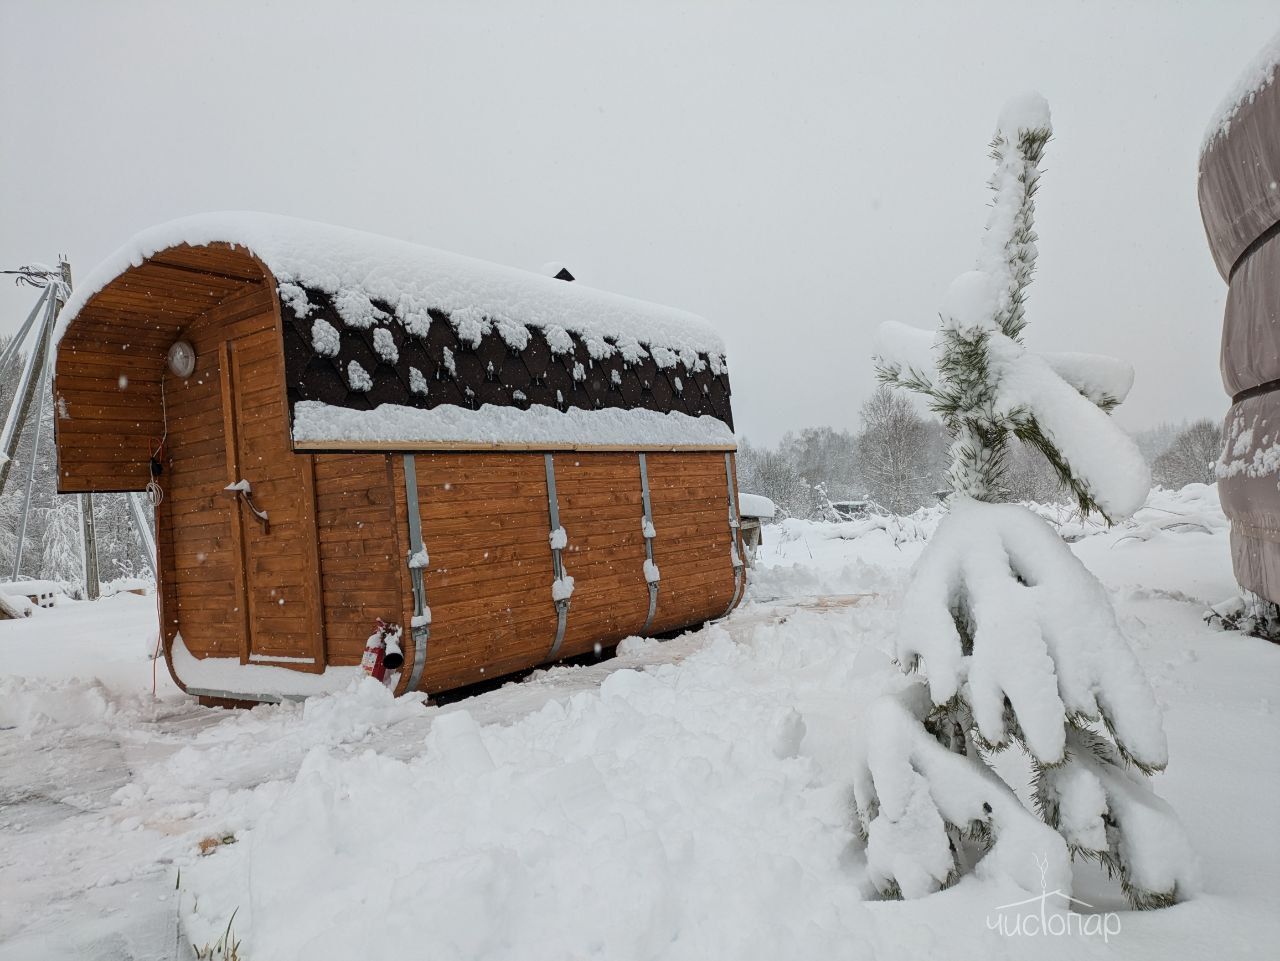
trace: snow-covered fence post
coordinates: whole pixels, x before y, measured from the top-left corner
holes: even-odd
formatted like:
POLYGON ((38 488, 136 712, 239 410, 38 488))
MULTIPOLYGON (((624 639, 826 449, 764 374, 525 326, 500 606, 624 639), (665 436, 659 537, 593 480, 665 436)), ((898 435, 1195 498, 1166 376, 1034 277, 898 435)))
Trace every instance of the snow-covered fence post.
POLYGON ((901 606, 895 653, 906 674, 901 689, 872 706, 858 735, 855 804, 872 877, 886 894, 912 897, 947 886, 979 864, 1035 890, 1044 871, 1059 890, 1070 890, 1070 856, 1099 860, 1139 909, 1172 904, 1194 887, 1191 853, 1177 819, 1142 778, 1167 765, 1166 743, 1156 699, 1117 622, 1105 590, 1048 524, 1020 505, 1009 504, 1002 474, 1011 437, 1030 445, 1047 459, 1084 511, 1096 510, 1112 522, 1141 507, 1149 488, 1149 473, 1135 445, 1107 416, 1132 386, 1132 370, 1115 360, 1079 354, 1035 355, 1024 346, 1025 294, 1035 266, 1034 203, 1042 154, 1052 132, 1048 106, 1040 95, 1027 95, 1005 106, 992 147, 994 201, 976 270, 960 275, 948 291, 937 335, 892 323, 882 326, 877 368, 883 382, 924 394, 951 436, 950 510, 919 560, 901 606), (992 757, 1015 744, 1028 754, 1034 775, 1037 818, 993 771, 992 757))

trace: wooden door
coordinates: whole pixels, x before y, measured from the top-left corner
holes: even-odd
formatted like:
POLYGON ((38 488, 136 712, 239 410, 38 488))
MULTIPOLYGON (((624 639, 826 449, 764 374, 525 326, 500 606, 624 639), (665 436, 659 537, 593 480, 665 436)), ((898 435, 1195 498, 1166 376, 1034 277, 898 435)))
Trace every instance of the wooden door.
POLYGON ((223 386, 224 408, 227 414, 227 485, 239 485, 243 490, 225 492, 236 504, 235 532, 243 559, 243 597, 245 601, 247 649, 241 657, 251 662, 275 664, 303 670, 323 671, 325 663, 315 516, 315 481, 312 455, 293 453, 288 432, 289 419, 285 401, 283 359, 279 331, 270 327, 224 341, 223 386))
POLYGON ((153 450, 164 455, 164 471, 156 478, 164 494, 158 509, 158 543, 166 641, 174 641, 180 633, 184 646, 198 657, 247 658, 246 617, 243 602, 243 573, 236 503, 222 490, 227 483, 228 459, 224 397, 225 366, 218 339, 204 339, 201 329, 188 334, 196 346, 196 368, 189 378, 179 378, 166 369, 163 375, 164 429, 153 450))

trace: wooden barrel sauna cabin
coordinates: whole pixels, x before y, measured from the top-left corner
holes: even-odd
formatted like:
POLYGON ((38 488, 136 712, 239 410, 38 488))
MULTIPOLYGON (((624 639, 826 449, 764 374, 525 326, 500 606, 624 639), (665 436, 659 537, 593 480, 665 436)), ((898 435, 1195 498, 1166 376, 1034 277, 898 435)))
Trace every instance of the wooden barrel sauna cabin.
POLYGON ((394 690, 444 691, 608 646, 628 636, 662 634, 726 614, 739 601, 743 586, 729 383, 720 337, 699 317, 566 282, 345 229, 259 214, 215 214, 168 223, 136 236, 77 289, 59 322, 54 391, 61 492, 154 491, 163 649, 173 678, 186 691, 210 699, 275 700, 343 687, 353 678, 377 618, 403 625, 404 662, 394 690))

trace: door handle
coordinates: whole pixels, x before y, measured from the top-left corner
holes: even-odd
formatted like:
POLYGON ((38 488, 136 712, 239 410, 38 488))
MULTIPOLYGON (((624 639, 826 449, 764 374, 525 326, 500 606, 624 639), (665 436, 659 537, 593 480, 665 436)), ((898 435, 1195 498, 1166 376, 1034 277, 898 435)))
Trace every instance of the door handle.
POLYGON ((267 512, 256 507, 251 497, 252 489, 250 482, 243 478, 236 482, 228 485, 223 489, 238 496, 262 525, 264 535, 269 533, 269 521, 267 512))

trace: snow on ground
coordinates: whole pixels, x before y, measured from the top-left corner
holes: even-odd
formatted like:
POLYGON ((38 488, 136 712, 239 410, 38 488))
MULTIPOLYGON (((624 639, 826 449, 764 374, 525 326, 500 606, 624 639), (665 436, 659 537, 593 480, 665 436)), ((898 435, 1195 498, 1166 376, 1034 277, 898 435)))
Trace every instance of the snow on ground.
POLYGON ((617 659, 588 667, 559 668, 443 708, 391 697, 373 682, 305 702, 231 712, 200 708, 174 690, 161 666, 157 697, 151 697, 154 599, 125 594, 91 604, 68 602, 0 628, 0 958, 172 958, 184 937, 213 944, 230 924, 245 960, 430 956, 441 958, 1129 958, 1270 957, 1280 936, 1280 836, 1274 810, 1280 791, 1280 647, 1205 626, 1202 609, 1234 592, 1224 523, 1212 487, 1177 493, 1156 492, 1133 525, 1105 532, 1089 521, 1066 525, 1079 556, 1104 580, 1165 711, 1171 762, 1156 787, 1179 812, 1202 859, 1204 893, 1170 910, 1135 915, 1105 879, 1078 868, 1075 893, 1104 913, 1106 934, 1010 935, 1006 905, 1030 896, 1010 883, 967 879, 950 891, 906 903, 874 902, 850 828, 851 727, 893 670, 886 654, 904 577, 936 523, 936 511, 901 521, 769 525, 746 604, 725 621, 667 642, 626 641, 617 659), (198 842, 228 838, 203 857, 198 842))

